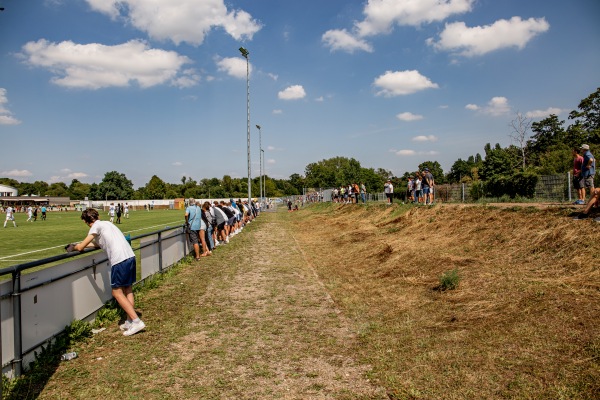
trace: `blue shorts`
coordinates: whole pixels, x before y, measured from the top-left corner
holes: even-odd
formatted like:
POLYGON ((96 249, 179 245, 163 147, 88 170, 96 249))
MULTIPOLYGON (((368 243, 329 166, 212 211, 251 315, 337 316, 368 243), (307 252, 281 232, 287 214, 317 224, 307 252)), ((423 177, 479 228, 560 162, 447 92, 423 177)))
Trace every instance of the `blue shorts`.
POLYGON ((134 256, 110 267, 111 269, 111 287, 114 288, 127 287, 132 286, 136 279, 136 260, 134 256))

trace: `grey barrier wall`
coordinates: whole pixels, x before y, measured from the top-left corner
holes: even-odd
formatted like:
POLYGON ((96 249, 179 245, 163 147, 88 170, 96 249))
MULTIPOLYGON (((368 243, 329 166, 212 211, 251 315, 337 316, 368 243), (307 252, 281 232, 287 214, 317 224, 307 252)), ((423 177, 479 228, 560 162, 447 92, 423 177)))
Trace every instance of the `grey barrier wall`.
MULTIPOLYGON (((34 352, 64 330, 73 320, 92 320, 99 309, 112 298, 110 283, 110 267, 105 252, 100 250, 86 250, 85 255, 63 255, 2 269, 0 275, 11 274, 13 279, 0 283, 0 330, 2 373, 9 377, 15 377, 21 374, 23 366, 34 360, 34 352), (22 271, 58 260, 67 258, 66 262, 36 271, 21 274, 22 271)), ((141 272, 142 281, 148 277, 174 264, 186 256, 189 250, 182 227, 176 227, 138 236, 131 239, 140 239, 140 256, 137 262, 141 272)))
POLYGON ((141 274, 142 280, 156 273, 161 272, 165 268, 178 262, 185 254, 189 253, 188 242, 181 239, 185 237, 182 227, 173 230, 158 233, 158 238, 150 237, 140 239, 141 257, 141 274))

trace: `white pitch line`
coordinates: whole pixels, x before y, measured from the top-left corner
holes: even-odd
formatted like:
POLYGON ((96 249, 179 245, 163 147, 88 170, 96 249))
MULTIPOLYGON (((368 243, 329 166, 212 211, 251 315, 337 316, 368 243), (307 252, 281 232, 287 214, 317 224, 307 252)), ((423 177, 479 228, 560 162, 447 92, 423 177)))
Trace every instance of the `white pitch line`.
MULTIPOLYGON (((57 246, 50 247, 48 248, 35 250, 16 254, 8 256, 0 257, 0 260, 11 259, 15 257, 46 251, 51 250, 58 248, 64 247, 64 245, 59 245, 57 246)), ((180 222, 181 221, 176 221, 174 222, 168 223, 137 229, 136 230, 126 231, 125 233, 135 232, 158 227, 180 222)), ((15 261, 19 261, 17 260, 12 260, 15 261)), ((175 228, 177 227, 172 227, 175 228)))

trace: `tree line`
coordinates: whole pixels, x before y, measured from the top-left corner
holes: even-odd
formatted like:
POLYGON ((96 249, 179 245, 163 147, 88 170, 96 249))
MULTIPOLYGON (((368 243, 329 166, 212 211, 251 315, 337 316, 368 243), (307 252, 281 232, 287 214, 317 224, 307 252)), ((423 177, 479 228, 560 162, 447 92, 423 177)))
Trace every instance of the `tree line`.
MULTIPOLYGON (((543 120, 536 122, 518 112, 507 128, 512 144, 503 148, 498 143, 493 146, 488 142, 483 149, 483 156, 479 153, 454 162, 449 172, 445 173, 438 161, 424 161, 418 165, 418 170, 429 169, 434 177, 436 184, 453 183, 471 183, 476 196, 514 196, 532 197, 538 175, 560 174, 572 170, 572 150, 584 143, 589 145, 593 153, 600 150, 600 87, 579 103, 578 108, 569 113, 569 124, 552 114, 543 120)), ((196 198, 244 198, 248 195, 247 178, 233 178, 227 175, 220 178, 204 178, 197 181, 184 175, 178 183, 169 183, 154 175, 147 184, 136 189, 125 174, 115 171, 106 172, 101 182, 89 184, 73 179, 69 185, 59 182, 49 184, 40 180, 30 183, 0 177, 0 183, 18 188, 20 195, 52 196, 94 200, 196 198)), ((369 192, 382 192, 385 181, 390 178, 397 188, 405 188, 409 177, 417 171, 407 171, 401 176, 394 176, 390 171, 380 168, 364 168, 356 159, 339 156, 308 164, 303 175, 294 173, 287 179, 275 179, 265 176, 265 192, 268 197, 279 197, 302 194, 307 190, 345 186, 352 183, 365 183, 369 192)), ((251 186, 252 197, 259 197, 260 185, 258 177, 253 179, 251 186)))

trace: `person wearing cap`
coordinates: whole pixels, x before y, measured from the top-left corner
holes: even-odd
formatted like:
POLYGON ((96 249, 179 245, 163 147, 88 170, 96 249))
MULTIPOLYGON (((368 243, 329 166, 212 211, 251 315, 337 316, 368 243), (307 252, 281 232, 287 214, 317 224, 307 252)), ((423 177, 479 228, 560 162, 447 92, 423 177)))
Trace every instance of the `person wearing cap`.
POLYGON ((590 196, 594 196, 594 183, 593 181, 595 173, 595 160, 590 150, 589 145, 583 144, 581 147, 583 157, 583 161, 581 169, 581 177, 583 181, 584 190, 589 187, 590 191, 590 196))
POLYGON ((390 179, 388 179, 386 183, 384 185, 384 192, 387 198, 388 204, 389 205, 393 204, 392 203, 393 191, 393 185, 390 179))
POLYGON ((422 186, 425 204, 433 204, 433 194, 432 190, 434 185, 434 179, 428 168, 425 168, 422 177, 422 186))

